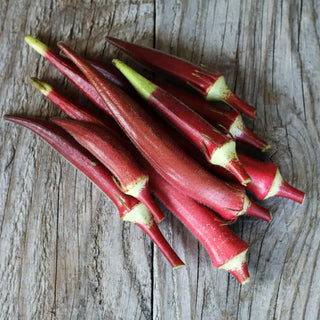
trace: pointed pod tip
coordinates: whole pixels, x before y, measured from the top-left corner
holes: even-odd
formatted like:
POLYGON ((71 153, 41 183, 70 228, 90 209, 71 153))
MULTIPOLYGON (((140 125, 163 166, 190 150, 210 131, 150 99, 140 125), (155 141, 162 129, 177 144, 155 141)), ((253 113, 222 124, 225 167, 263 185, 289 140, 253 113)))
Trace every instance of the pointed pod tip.
POLYGON ((135 89, 141 96, 143 99, 148 100, 152 94, 152 93, 159 87, 147 79, 130 67, 123 62, 117 59, 113 59, 112 61, 115 66, 127 79, 135 89))
POLYGON ((5 115, 4 114, 3 119, 7 121, 14 122, 15 118, 15 116, 9 115, 5 115))
POLYGON ((271 148, 272 147, 268 144, 267 144, 264 149, 261 150, 261 152, 266 152, 270 150, 271 148))
POLYGON ((24 38, 27 43, 35 50, 40 54, 43 56, 44 56, 49 49, 50 48, 43 43, 37 39, 33 37, 30 35, 26 35, 24 38))
POLYGON ((24 123, 28 122, 28 117, 13 115, 4 115, 3 118, 4 120, 12 122, 23 126, 24 124, 24 123))
POLYGON ((40 91, 40 92, 46 96, 53 90, 53 87, 49 85, 49 84, 42 81, 34 77, 32 77, 31 76, 30 81, 34 87, 40 91))
POLYGON ((108 42, 111 42, 109 43, 114 44, 118 41, 121 41, 119 39, 109 36, 106 37, 106 38, 108 42))
POLYGON ((20 121, 21 121, 27 118, 25 117, 13 115, 9 115, 7 114, 3 116, 3 118, 4 120, 16 123, 18 123, 19 125, 20 121))
POLYGON ((61 49, 64 54, 68 56, 68 52, 72 50, 65 44, 61 41, 58 41, 57 43, 57 47, 61 49))
POLYGON ((119 64, 119 66, 123 64, 124 64, 121 60, 117 59, 112 59, 112 63, 117 67, 119 64))
POLYGON ((61 126, 67 122, 68 122, 69 119, 57 118, 52 118, 51 121, 56 124, 60 126, 61 126))

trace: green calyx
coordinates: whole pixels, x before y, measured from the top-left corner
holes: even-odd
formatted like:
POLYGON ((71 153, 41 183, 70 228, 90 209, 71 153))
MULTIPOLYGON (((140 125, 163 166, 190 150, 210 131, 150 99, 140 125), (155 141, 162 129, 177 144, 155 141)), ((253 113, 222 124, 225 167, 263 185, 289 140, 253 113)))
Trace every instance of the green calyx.
POLYGON ((149 98, 152 94, 158 87, 150 81, 138 73, 127 65, 121 61, 117 59, 113 59, 113 63, 119 70, 128 80, 139 94, 146 100, 150 99, 149 98))

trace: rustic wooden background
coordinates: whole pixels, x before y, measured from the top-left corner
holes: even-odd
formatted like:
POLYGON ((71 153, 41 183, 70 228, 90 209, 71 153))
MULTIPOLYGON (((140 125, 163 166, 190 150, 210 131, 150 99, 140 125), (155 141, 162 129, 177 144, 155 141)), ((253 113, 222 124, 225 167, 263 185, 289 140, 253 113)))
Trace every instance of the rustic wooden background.
POLYGON ((69 83, 42 58, 24 43, 24 34, 32 34, 53 47, 58 40, 63 40, 80 53, 103 59, 119 56, 119 52, 106 43, 105 36, 110 35, 161 49, 197 63, 204 63, 223 71, 231 88, 258 109, 258 121, 247 121, 248 126, 271 143, 270 159, 280 166, 283 176, 291 183, 308 192, 303 206, 285 199, 273 199, 263 203, 273 211, 274 220, 269 224, 250 218, 242 218, 232 229, 251 245, 247 260, 252 281, 243 287, 224 271, 214 269, 207 253, 183 225, 169 214, 160 227, 188 267, 173 271, 142 231, 129 223, 122 223, 110 201, 80 173, 35 135, 25 129, 1 121, 0 150, 0 319, 255 319, 320 319, 320 226, 318 214, 320 159, 319 127, 320 115, 320 1, 270 1, 248 0, 238 1, 118 0, 108 1, 6 0, 1 2, 0 81, 1 114, 14 113, 50 117, 60 113, 29 84, 29 76, 36 76, 72 92, 77 99, 85 101, 69 83))

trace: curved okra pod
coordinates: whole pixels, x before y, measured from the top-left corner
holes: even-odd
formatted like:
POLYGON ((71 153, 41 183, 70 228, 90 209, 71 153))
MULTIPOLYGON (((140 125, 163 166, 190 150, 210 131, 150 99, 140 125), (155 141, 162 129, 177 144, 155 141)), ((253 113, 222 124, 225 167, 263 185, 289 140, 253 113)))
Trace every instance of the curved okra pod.
POLYGON ((148 171, 150 178, 150 185, 153 191, 159 199, 197 238, 207 250, 210 255, 214 267, 227 270, 237 279, 239 283, 244 284, 249 281, 249 276, 246 259, 246 255, 248 248, 248 244, 235 235, 223 221, 213 212, 208 208, 188 197, 172 186, 167 182, 149 166, 148 171))
POLYGON ((67 131, 84 147, 103 163, 113 174, 120 189, 126 194, 130 195, 144 203, 154 215, 156 221, 160 221, 165 217, 152 197, 149 190, 148 183, 149 178, 147 172, 138 165, 135 158, 113 131, 103 126, 93 123, 67 119, 53 119, 53 121, 67 131))
POLYGON ((160 51, 155 49, 141 46, 126 42, 116 38, 108 37, 109 42, 139 62, 148 66, 154 69, 162 71, 186 83, 202 94, 206 100, 222 101, 238 111, 243 113, 256 120, 256 109, 244 102, 229 89, 226 84, 225 79, 221 73, 217 71, 209 71, 203 68, 197 66, 187 61, 160 51))
POLYGON ((25 127, 31 130, 42 138, 47 142, 56 150, 82 172, 106 194, 117 208, 121 219, 125 221, 130 221, 134 223, 144 230, 152 240, 156 244, 167 259, 174 268, 178 268, 184 266, 184 264, 177 255, 165 239, 159 229, 147 207, 136 199, 121 192, 114 181, 110 172, 99 161, 64 130, 52 122, 45 120, 30 117, 12 116, 6 115, 5 119, 25 127))
MULTIPOLYGON (((88 81, 86 78, 73 63, 69 60, 60 56, 61 55, 57 54, 46 45, 37 39, 29 35, 25 35, 25 40, 29 45, 46 59, 74 84, 78 89, 82 92, 101 109, 105 108, 105 103, 92 85, 88 81)), ((105 110, 107 113, 109 111, 105 110)))
MULTIPOLYGON (((161 81, 156 80, 153 78, 147 77, 147 79, 151 81, 171 94, 197 113, 210 123, 216 127, 222 132, 231 136, 234 140, 246 143, 264 152, 269 150, 271 148, 269 144, 264 141, 249 129, 246 126, 241 115, 237 111, 226 110, 216 107, 197 96, 161 81)), ((114 83, 131 96, 135 93, 129 82, 110 61, 105 63, 96 60, 86 59, 89 63, 105 77, 114 83)))
POLYGON ((160 113, 176 128, 189 139, 203 152, 210 163, 220 166, 231 172, 241 184, 245 185, 252 180, 245 171, 238 158, 236 151, 236 145, 234 140, 229 136, 223 134, 186 105, 167 92, 144 77, 122 62, 115 59, 113 61, 115 65, 126 77, 141 96, 143 98, 160 113))

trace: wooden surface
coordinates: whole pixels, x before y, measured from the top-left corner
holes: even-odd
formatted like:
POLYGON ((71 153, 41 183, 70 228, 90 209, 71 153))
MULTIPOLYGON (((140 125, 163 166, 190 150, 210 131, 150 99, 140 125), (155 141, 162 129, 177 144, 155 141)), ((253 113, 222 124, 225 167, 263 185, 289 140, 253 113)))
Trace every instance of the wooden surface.
POLYGON ((1 3, 0 80, 1 114, 12 113, 51 117, 60 113, 29 84, 29 76, 37 76, 69 91, 80 101, 86 101, 54 68, 24 43, 23 36, 30 33, 53 47, 58 40, 63 40, 80 53, 98 58, 125 57, 105 42, 105 36, 109 35, 155 47, 193 61, 215 67, 224 73, 230 87, 258 109, 258 121, 247 120, 248 126, 271 143, 272 149, 267 157, 280 166, 284 178, 308 193, 303 205, 282 199, 265 200, 264 205, 272 210, 274 219, 270 224, 251 218, 241 218, 232 229, 250 245, 248 260, 251 282, 242 287, 227 272, 213 269, 208 254, 182 224, 169 214, 160 228, 188 267, 173 271, 142 231, 128 223, 122 223, 110 201, 80 173, 40 139, 25 129, 0 121, 0 319, 255 319, 320 319, 320 260, 319 256, 320 228, 318 213, 320 158, 319 124, 320 118, 320 5, 319 1, 178 1, 172 0, 106 1, 7 0, 1 3))

